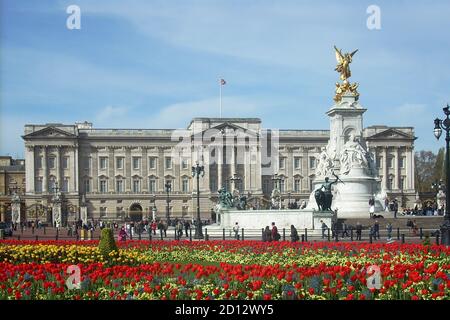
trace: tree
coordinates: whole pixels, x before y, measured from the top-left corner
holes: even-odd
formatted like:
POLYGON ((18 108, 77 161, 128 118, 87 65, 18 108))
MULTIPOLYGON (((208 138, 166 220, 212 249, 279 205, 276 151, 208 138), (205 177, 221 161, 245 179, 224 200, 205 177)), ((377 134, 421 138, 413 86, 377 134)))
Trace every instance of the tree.
POLYGON ((435 183, 436 171, 436 164, 437 156, 431 151, 423 151, 416 152, 414 157, 415 159, 415 182, 416 184, 415 189, 419 192, 428 192, 432 191, 431 186, 434 181, 435 183))
POLYGON ((434 180, 437 181, 441 180, 445 183, 446 172, 445 163, 445 150, 444 148, 440 148, 437 155, 435 169, 435 173, 434 180))

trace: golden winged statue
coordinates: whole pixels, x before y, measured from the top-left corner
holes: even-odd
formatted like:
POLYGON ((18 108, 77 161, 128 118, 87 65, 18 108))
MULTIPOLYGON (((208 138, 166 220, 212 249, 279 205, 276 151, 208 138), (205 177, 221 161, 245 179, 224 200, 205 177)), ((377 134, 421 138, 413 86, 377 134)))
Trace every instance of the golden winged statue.
POLYGON ((336 83, 336 85, 334 101, 337 102, 341 101, 344 94, 348 92, 355 96, 358 100, 359 94, 357 90, 358 84, 356 83, 349 83, 348 78, 351 78, 350 64, 354 55, 358 50, 358 49, 350 53, 344 53, 335 46, 334 46, 337 63, 335 70, 340 73, 340 78, 344 83, 336 83))
POLYGON ((346 82, 348 78, 350 78, 351 74, 350 67, 350 63, 352 62, 352 58, 354 54, 359 50, 357 49, 350 53, 344 53, 335 46, 334 46, 336 57, 337 63, 338 63, 335 69, 335 71, 339 72, 340 74, 340 79, 345 82, 346 82))

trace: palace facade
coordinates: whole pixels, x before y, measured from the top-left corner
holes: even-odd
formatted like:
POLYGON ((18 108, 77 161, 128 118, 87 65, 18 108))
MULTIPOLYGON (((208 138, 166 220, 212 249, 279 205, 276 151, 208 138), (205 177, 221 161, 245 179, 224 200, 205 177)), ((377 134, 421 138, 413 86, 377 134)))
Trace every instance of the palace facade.
MULTIPOLYGON (((24 198, 27 218, 51 221, 51 209, 54 193, 60 193, 63 202, 62 213, 66 222, 80 218, 81 207, 86 207, 88 219, 119 220, 126 218, 152 218, 181 217, 190 219, 196 216, 197 190, 196 178, 192 178, 192 167, 198 163, 204 166, 204 176, 199 178, 199 194, 202 219, 212 219, 212 210, 217 200, 217 192, 220 187, 237 190, 248 197, 250 206, 263 207, 269 202, 274 183, 278 183, 284 207, 290 202, 308 200, 315 176, 316 160, 322 148, 326 146, 329 138, 329 130, 264 130, 260 118, 194 118, 186 129, 98 129, 88 122, 69 125, 61 124, 26 124, 24 133, 25 149, 26 189, 24 198), (171 187, 169 191, 165 186, 168 182, 171 187)), ((414 178, 414 129, 410 127, 371 126, 364 129, 362 133, 375 160, 383 188, 390 197, 396 197, 406 207, 415 201, 414 178)))

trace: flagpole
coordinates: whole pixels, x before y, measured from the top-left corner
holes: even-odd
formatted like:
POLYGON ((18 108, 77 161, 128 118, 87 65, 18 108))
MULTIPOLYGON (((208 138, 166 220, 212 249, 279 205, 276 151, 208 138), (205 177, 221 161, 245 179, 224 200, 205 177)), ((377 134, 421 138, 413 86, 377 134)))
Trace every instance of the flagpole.
POLYGON ((222 118, 222 83, 221 81, 223 80, 219 80, 219 85, 220 91, 219 89, 220 93, 219 99, 220 109, 220 118, 222 118))

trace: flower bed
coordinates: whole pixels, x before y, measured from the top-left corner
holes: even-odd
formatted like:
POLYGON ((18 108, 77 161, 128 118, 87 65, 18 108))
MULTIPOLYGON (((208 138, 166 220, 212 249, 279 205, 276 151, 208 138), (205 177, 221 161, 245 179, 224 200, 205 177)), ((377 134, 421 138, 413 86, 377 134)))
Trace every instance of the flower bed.
POLYGON ((103 257, 98 251, 96 241, 82 242, 48 241, 44 242, 0 241, 0 299, 450 299, 450 250, 444 246, 344 243, 310 243, 306 244, 283 242, 269 244, 256 241, 218 241, 198 242, 130 241, 119 244, 119 251, 111 253, 109 257, 103 257), (81 288, 69 290, 66 285, 68 265, 77 264, 81 270, 81 288), (372 264, 380 267, 382 287, 378 290, 366 287, 367 270, 372 264))

